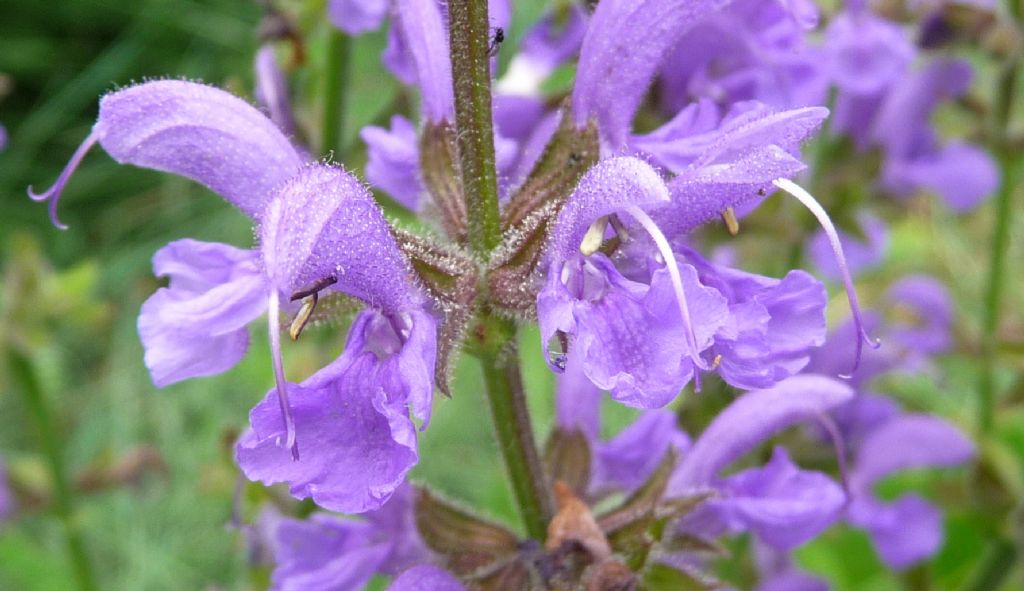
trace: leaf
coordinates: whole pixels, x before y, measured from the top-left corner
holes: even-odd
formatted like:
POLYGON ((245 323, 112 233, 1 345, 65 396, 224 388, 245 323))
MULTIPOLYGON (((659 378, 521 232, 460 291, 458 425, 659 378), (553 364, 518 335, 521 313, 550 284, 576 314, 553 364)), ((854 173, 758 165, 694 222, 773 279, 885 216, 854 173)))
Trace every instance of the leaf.
POLYGON ((563 108, 559 127, 553 135, 525 181, 512 196, 503 212, 503 228, 509 229, 518 225, 535 211, 551 203, 562 204, 572 192, 582 175, 598 161, 600 150, 596 125, 591 122, 585 129, 577 129, 568 108, 563 108))
POLYGON ((456 247, 438 244, 425 237, 400 230, 395 230, 396 239, 400 247, 411 262, 420 282, 434 299, 443 315, 443 321, 438 332, 438 346, 434 377, 437 387, 447 396, 451 396, 450 385, 451 365, 474 312, 473 304, 477 294, 477 267, 471 257, 456 247))
POLYGON ((415 516, 417 528, 425 544, 432 550, 446 557, 449 568, 458 574, 468 574, 508 556, 517 554, 519 544, 516 536, 506 528, 478 517, 446 500, 440 499, 427 490, 419 487, 415 503, 415 516))
POLYGON ((423 181, 439 212, 443 226, 450 237, 456 241, 464 242, 467 235, 467 211, 459 177, 456 139, 454 126, 446 123, 438 124, 427 123, 424 127, 420 140, 420 166, 423 181))
POLYGON ((567 430, 557 427, 552 433, 547 443, 544 456, 545 463, 552 480, 565 482, 578 496, 584 494, 588 487, 591 468, 591 453, 588 441, 583 433, 577 430, 567 430))
POLYGON ((654 563, 645 570, 640 588, 645 591, 707 591, 723 588, 722 582, 699 572, 678 569, 662 563, 654 563))

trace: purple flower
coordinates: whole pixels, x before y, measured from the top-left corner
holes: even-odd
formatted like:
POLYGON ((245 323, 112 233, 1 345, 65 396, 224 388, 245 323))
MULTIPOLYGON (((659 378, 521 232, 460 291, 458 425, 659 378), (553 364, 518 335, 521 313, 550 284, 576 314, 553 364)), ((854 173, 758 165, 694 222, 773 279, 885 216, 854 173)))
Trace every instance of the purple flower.
POLYGON ((118 161, 179 174, 206 184, 252 217, 258 226, 260 247, 252 252, 224 245, 189 241, 174 242, 154 256, 155 272, 171 276, 170 284, 145 302, 138 326, 146 349, 146 362, 157 385, 224 371, 241 359, 247 344, 246 325, 266 309, 276 387, 251 413, 253 428, 238 444, 239 463, 250 477, 267 482, 289 481, 296 496, 310 496, 332 509, 357 513, 379 507, 393 492, 417 458, 414 429, 406 407, 427 424, 436 351, 436 325, 427 300, 412 280, 412 269, 396 243, 386 220, 367 189, 344 170, 322 165, 303 166, 300 157, 276 126, 251 106, 225 92, 196 83, 159 80, 109 94, 101 100, 99 121, 51 190, 40 197, 50 198, 53 220, 59 192, 89 147, 97 141, 118 161), (354 321, 346 349, 337 360, 298 386, 286 384, 281 356, 280 326, 281 299, 303 299, 315 306, 318 291, 341 291, 369 305, 354 321), (299 460, 296 430, 308 437, 308 452, 299 460), (293 413, 288 394, 301 392, 293 413))
MULTIPOLYGON (((698 370, 717 368, 724 379, 740 388, 767 387, 797 372, 809 361, 809 349, 824 342, 824 288, 806 273, 793 272, 781 281, 713 266, 688 247, 672 248, 642 207, 651 208, 651 215, 667 226, 689 230, 694 225, 678 220, 683 215, 680 200, 666 199, 666 185, 649 166, 634 158, 612 158, 599 163, 586 174, 560 213, 552 231, 545 283, 538 296, 538 317, 545 346, 557 337, 578 352, 585 375, 598 387, 609 391, 615 400, 642 408, 657 408, 670 401, 698 370), (587 233, 601 230, 600 220, 621 211, 637 222, 627 228, 626 235, 649 234, 652 241, 635 240, 612 260, 598 250, 587 233), (649 255, 652 245, 658 256, 649 255)), ((678 189, 697 204, 702 190, 715 190, 713 179, 678 189)), ((759 134, 737 125, 729 144, 739 149, 759 134)), ((702 153, 722 153, 729 149, 716 142, 702 153)), ((753 176, 739 177, 751 185, 753 176)), ((722 190, 717 195, 727 197, 733 193, 722 190)), ((728 171, 731 165, 723 164, 719 170, 728 171)), ((557 357, 553 361, 556 371, 560 363, 557 357)))
POLYGON ((578 125, 583 126, 592 118, 596 120, 603 138, 612 150, 617 150, 626 143, 633 117, 651 81, 667 54, 683 35, 710 14, 730 4, 730 0, 702 0, 698 2, 686 2, 682 0, 615 0, 598 3, 583 41, 572 98, 572 113, 578 125))
MULTIPOLYGON (((929 355, 946 350, 950 343, 951 302, 941 283, 926 277, 910 276, 891 287, 887 296, 893 307, 901 307, 919 317, 922 324, 895 321, 887 323, 881 337, 893 346, 872 354, 852 377, 851 384, 860 391, 857 397, 832 411, 835 423, 855 460, 849 476, 851 500, 847 513, 848 522, 867 530, 880 556, 892 568, 902 569, 928 557, 938 550, 942 539, 941 516, 938 510, 915 494, 906 495, 893 502, 885 502, 874 496, 873 487, 878 480, 896 472, 914 468, 953 466, 969 461, 974 453, 972 444, 951 424, 941 419, 925 415, 902 414, 897 403, 868 391, 870 380, 887 371, 906 369, 918 372, 929 355)), ((832 364, 831 357, 844 354, 850 340, 838 333, 852 329, 849 324, 840 328, 816 354, 811 366, 818 371, 832 364)))
POLYGON ((454 99, 448 43, 447 25, 436 0, 396 0, 394 17, 387 47, 383 56, 384 64, 402 81, 419 87, 424 118, 431 122, 454 121, 454 99))
POLYGON ((671 476, 666 493, 668 498, 699 493, 711 490, 716 493, 695 514, 684 519, 680 525, 684 530, 703 536, 717 536, 724 530, 734 531, 751 530, 763 541, 777 548, 792 548, 814 537, 837 519, 847 499, 842 489, 824 474, 799 470, 781 447, 776 449, 771 460, 765 467, 748 469, 723 478, 718 475, 727 466, 774 434, 799 422, 812 421, 851 399, 854 392, 845 384, 822 376, 800 375, 781 382, 770 389, 751 391, 739 398, 717 416, 694 443, 671 476))
POLYGON ((915 73, 895 87, 881 106, 872 128, 872 138, 887 151, 881 179, 882 186, 898 196, 904 196, 921 187, 938 193, 954 211, 962 212, 972 209, 998 187, 999 175, 996 165, 983 149, 961 142, 955 142, 939 145, 929 121, 932 112, 940 100, 958 97, 967 91, 971 76, 971 67, 965 62, 949 59, 934 61, 922 70, 915 73))
POLYGON ((974 447, 955 427, 940 419, 924 415, 903 415, 886 422, 866 436, 857 453, 857 458, 850 475, 852 502, 848 511, 848 521, 867 530, 882 560, 891 568, 903 569, 932 555, 940 548, 942 539, 941 515, 935 507, 915 494, 907 494, 894 501, 883 501, 872 494, 873 485, 886 476, 899 471, 916 468, 955 466, 969 461, 974 455, 974 447))
POLYGON ((387 503, 377 510, 363 514, 362 519, 342 518, 318 512, 306 520, 278 518, 261 532, 272 549, 275 566, 272 576, 272 588, 281 591, 309 589, 346 591, 361 588, 377 573, 395 575, 410 567, 430 560, 431 556, 417 533, 413 511, 413 490, 403 485, 387 503))
POLYGON ((806 43, 805 32, 817 26, 818 10, 814 3, 804 0, 793 2, 767 2, 760 0, 737 0, 724 10, 705 19, 686 34, 674 47, 661 68, 658 87, 660 104, 667 113, 676 113, 692 100, 709 99, 719 104, 730 105, 738 101, 756 99, 781 108, 822 103, 825 95, 826 78, 818 65, 821 53, 806 43))
POLYGON ((663 305, 653 309, 647 304, 648 286, 623 277, 611 261, 599 251, 586 255, 579 250, 590 227, 597 219, 623 210, 657 232, 651 220, 637 206, 668 202, 668 189, 658 175, 646 164, 636 158, 614 158, 600 162, 585 175, 555 221, 550 244, 546 283, 538 295, 538 316, 546 354, 548 344, 558 333, 571 337, 573 350, 581 357, 584 372, 597 387, 610 391, 616 400, 645 408, 660 407, 672 399, 692 375, 693 363, 701 363, 697 355, 711 344, 711 335, 726 319, 725 299, 711 290, 698 285, 693 267, 679 268, 663 236, 661 250, 670 261, 663 272, 669 275, 674 306, 678 304, 681 327, 662 322, 663 305), (690 305, 706 320, 699 325, 690 324, 690 305))
MULTIPOLYGON (((285 386, 282 371, 277 371, 277 393, 296 391, 293 413, 296 431, 308 433, 311 451, 300 459, 289 459, 287 451, 287 402, 277 405, 272 391, 250 414, 253 430, 245 434, 237 445, 237 461, 248 477, 269 484, 286 481, 295 497, 312 497, 321 507, 344 512, 361 512, 379 507, 397 488, 416 461, 415 428, 406 410, 407 405, 426 424, 429 418, 436 350, 436 324, 419 289, 410 281, 411 268, 392 237, 388 224, 367 190, 352 177, 336 169, 314 165, 284 186, 262 219, 261 242, 268 278, 274 287, 270 303, 271 325, 277 325, 276 293, 291 293, 329 277, 333 283, 326 289, 341 291, 365 301, 372 307, 360 313, 351 326, 345 349, 339 358, 297 386, 285 386)), ((272 346, 276 351, 278 331, 271 329, 272 346)))

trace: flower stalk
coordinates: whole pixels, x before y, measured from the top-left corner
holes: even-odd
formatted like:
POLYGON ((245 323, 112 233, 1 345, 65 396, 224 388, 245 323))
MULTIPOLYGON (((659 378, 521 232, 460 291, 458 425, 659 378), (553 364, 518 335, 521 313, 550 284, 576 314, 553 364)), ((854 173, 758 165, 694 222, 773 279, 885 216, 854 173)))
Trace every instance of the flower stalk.
MULTIPOLYGON (((981 378, 979 388, 978 417, 978 430, 984 434, 989 433, 993 426, 995 409, 995 358, 998 347, 998 332, 1002 294, 1005 284, 1005 259, 1008 248, 1013 209, 1012 205, 1016 184, 1019 156, 1011 146, 1008 136, 1021 62, 1021 48, 1017 47, 1003 66, 996 79, 995 100, 990 129, 990 141, 999 161, 1001 170, 1001 184, 996 196, 995 227, 992 236, 983 312, 981 342, 981 378)), ((1010 1, 1009 5, 1015 25, 1020 28, 1021 19, 1020 2, 1010 1)))
POLYGON ((490 32, 488 17, 488 5, 486 0, 460 0, 449 3, 449 35, 460 167, 468 217, 469 242, 473 252, 484 259, 489 258, 490 251, 498 245, 501 237, 491 104, 491 76, 489 50, 490 32))
MULTIPOLYGON (((450 46, 460 175, 467 214, 468 238, 471 250, 482 260, 487 260, 501 239, 501 231, 491 105, 490 32, 487 0, 459 0, 448 4, 450 46)), ((516 330, 514 321, 496 318, 484 310, 479 321, 486 335, 478 352, 497 440, 526 531, 531 538, 543 540, 552 513, 547 483, 537 449, 527 408, 515 338, 516 330)))
POLYGON ((72 491, 67 476, 57 428, 48 402, 38 382, 35 370, 30 360, 19 352, 12 349, 8 351, 8 361, 11 375, 19 390, 35 424, 52 479, 54 492, 54 509, 64 527, 68 554, 79 589, 83 591, 94 591, 98 589, 79 528, 74 518, 72 491))
MULTIPOLYGON (((513 344, 511 350, 484 353, 480 357, 488 400, 499 446, 527 534, 533 539, 544 540, 552 512, 549 490, 535 442, 530 418, 527 407, 517 348, 513 344)), ((507 324, 506 329, 514 330, 514 323, 510 321, 499 321, 507 324)))

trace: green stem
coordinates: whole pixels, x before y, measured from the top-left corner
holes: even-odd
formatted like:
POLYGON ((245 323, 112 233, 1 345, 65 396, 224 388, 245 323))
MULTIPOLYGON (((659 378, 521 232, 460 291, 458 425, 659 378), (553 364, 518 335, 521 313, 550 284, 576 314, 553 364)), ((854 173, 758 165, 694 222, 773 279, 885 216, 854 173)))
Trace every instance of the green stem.
POLYGON ((1008 144, 1007 130, 1011 121, 1020 60, 1019 54, 1015 54, 1002 68, 997 79, 994 108, 990 131, 990 140, 1001 165, 1001 185, 996 197, 995 227, 990 246, 989 266, 983 312, 981 342, 981 377, 979 389, 978 427, 981 433, 990 433, 994 422, 995 392, 995 359, 998 346, 998 331, 1002 294, 1005 283, 1004 272, 1006 253, 1008 249, 1013 208, 1012 204, 1019 158, 1008 144))
POLYGON ((93 591, 97 588, 86 552, 84 543, 73 515, 72 492, 67 479, 58 431, 52 413, 45 396, 40 387, 30 360, 17 351, 9 350, 8 359, 12 377, 17 385, 31 414, 40 439, 40 444, 47 459, 54 488, 54 509, 65 528, 67 548, 79 587, 83 591, 93 591))
MULTIPOLYGON (((551 517, 551 504, 548 485, 537 450, 526 402, 521 373, 513 336, 503 351, 482 353, 480 357, 487 395, 497 438, 506 468, 527 534, 533 539, 544 540, 548 523, 551 517)), ((515 330, 514 323, 502 320, 504 330, 515 330)))
POLYGON ((964 591, 988 591, 1000 588, 1016 564, 1017 551, 1013 543, 1001 538, 993 541, 977 569, 963 588, 964 591))
POLYGON ((328 35, 328 44, 324 70, 324 97, 322 123, 321 150, 324 154, 333 153, 333 160, 342 161, 344 157, 344 116, 346 109, 349 72, 351 60, 351 39, 345 34, 332 26, 328 35))
POLYGON ((487 0, 456 0, 448 3, 450 45, 458 145, 463 194, 466 201, 469 242, 474 252, 483 259, 488 258, 491 250, 497 246, 501 238, 500 221, 491 108, 491 79, 489 49, 490 35, 487 0))

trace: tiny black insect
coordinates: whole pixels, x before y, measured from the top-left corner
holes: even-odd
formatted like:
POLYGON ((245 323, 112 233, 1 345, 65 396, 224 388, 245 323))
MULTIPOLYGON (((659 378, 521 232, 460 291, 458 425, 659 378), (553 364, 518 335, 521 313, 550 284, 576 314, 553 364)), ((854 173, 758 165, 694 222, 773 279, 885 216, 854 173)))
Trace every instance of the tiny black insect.
POLYGON ((496 27, 493 37, 489 45, 488 52, 488 57, 494 57, 498 52, 502 43, 504 42, 505 38, 503 27, 496 27))

